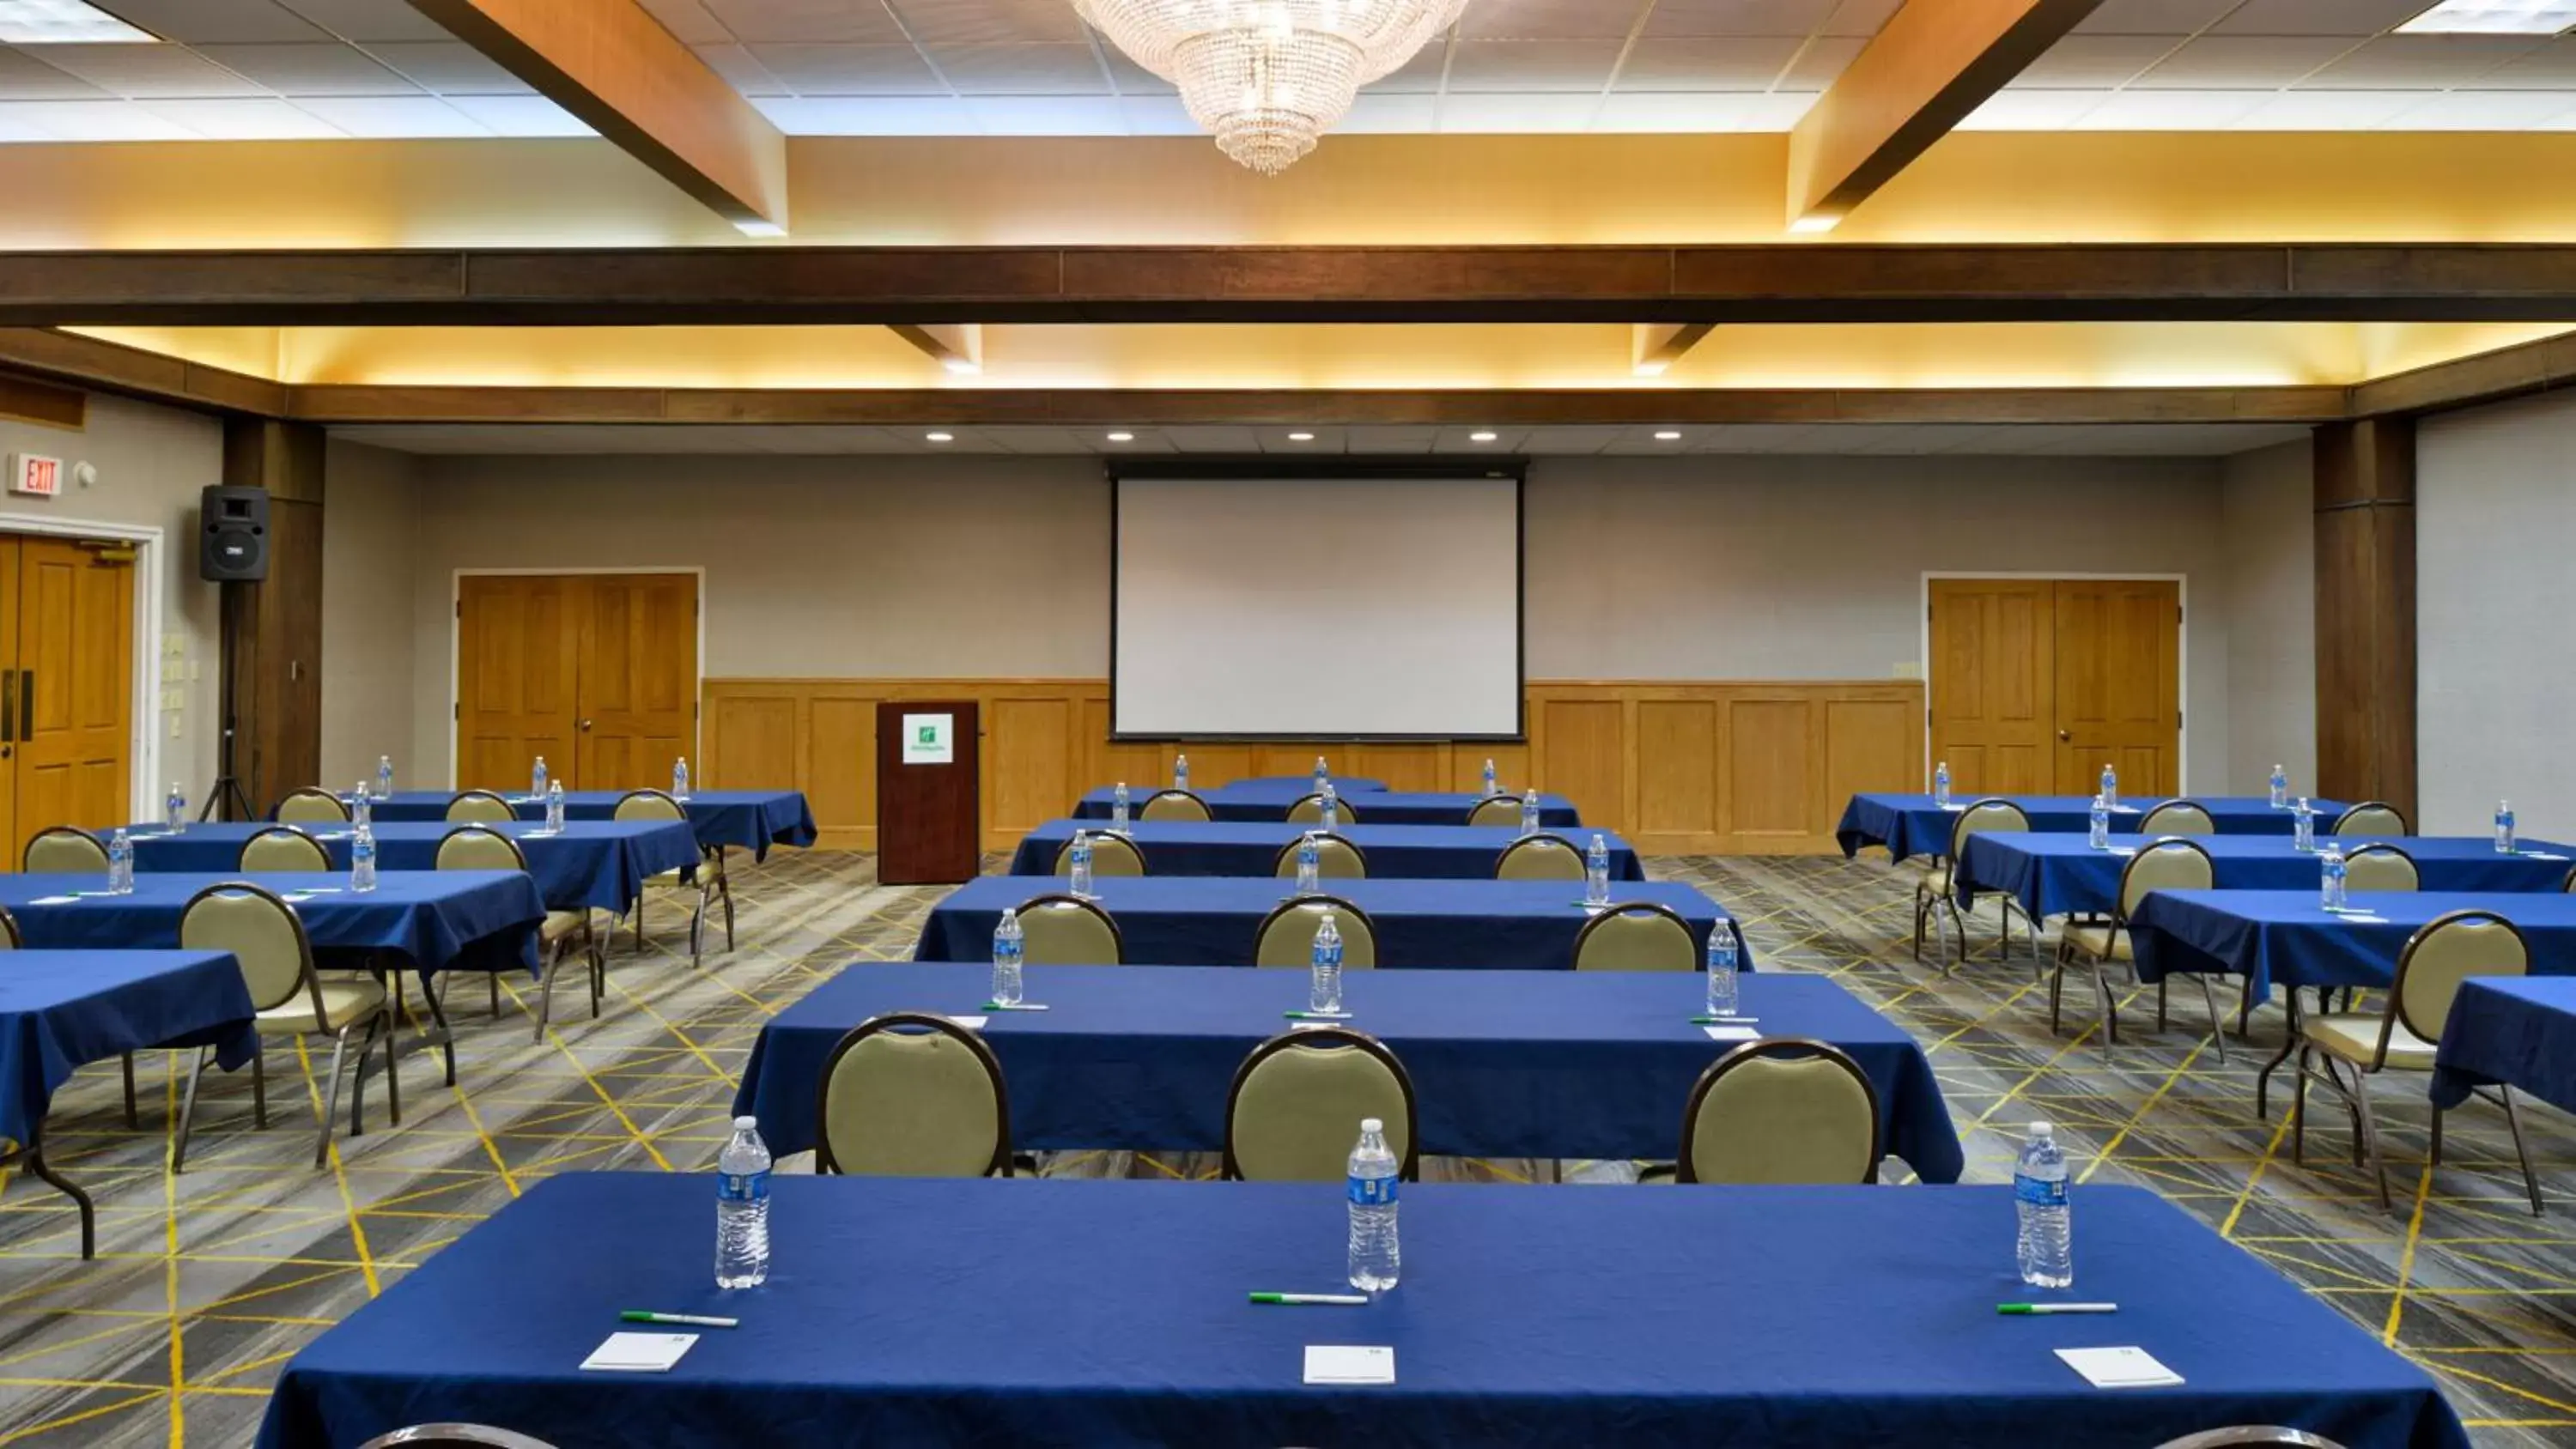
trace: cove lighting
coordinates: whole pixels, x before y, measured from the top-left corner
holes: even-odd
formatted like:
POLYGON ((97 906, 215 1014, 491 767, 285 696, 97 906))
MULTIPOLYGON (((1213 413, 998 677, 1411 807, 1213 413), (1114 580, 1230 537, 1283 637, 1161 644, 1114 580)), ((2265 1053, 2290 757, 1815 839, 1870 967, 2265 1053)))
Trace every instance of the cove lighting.
POLYGON ((2576 0, 2444 0, 2396 28, 2398 33, 2467 33, 2553 35, 2576 26, 2576 0))
POLYGON ((0 42, 15 44, 132 43, 157 43, 158 37, 79 0, 0 0, 0 42))
POLYGON ((927 441, 936 444, 946 444, 954 441, 954 435, 947 432, 930 432, 925 435, 927 441))

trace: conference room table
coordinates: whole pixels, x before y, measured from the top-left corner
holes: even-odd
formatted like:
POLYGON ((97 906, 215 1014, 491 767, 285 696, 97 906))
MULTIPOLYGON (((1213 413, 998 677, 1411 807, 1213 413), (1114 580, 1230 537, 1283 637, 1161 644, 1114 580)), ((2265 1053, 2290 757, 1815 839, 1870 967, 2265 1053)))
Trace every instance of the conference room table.
MULTIPOLYGON (((2146 841, 2136 836, 2116 838, 2109 849, 2094 849, 2082 833, 1981 832, 1969 838, 1954 882, 1963 902, 1974 892, 2011 895, 2033 919, 2068 913, 2110 914, 2115 908, 2123 872, 2146 841)), ((2512 854, 2501 853, 2487 837, 2408 837, 2379 840, 2320 840, 2318 845, 2338 844, 2347 852, 2368 843, 2400 847, 2414 860, 2423 890, 2454 893, 2540 893, 2560 891, 2576 858, 2576 847, 2529 841, 2512 854)), ((2316 890, 2322 886, 2322 867, 2318 853, 2298 850, 2288 836, 2224 836, 2191 838, 2210 855, 2217 890, 2316 890)))
MULTIPOLYGON (((1469 813, 1483 796, 1474 793, 1378 791, 1348 794, 1343 823, 1465 826, 1469 813)), ((1313 792, 1309 781, 1303 789, 1272 786, 1230 785, 1197 791, 1217 821, 1280 823, 1294 802, 1313 792)), ((1541 825, 1551 831, 1580 828, 1580 814, 1571 801, 1560 795, 1541 793, 1541 825)), ((1075 805, 1074 818, 1085 820, 1109 820, 1113 809, 1113 789, 1103 788, 1089 792, 1075 805)), ((1139 811, 1160 786, 1131 784, 1131 808, 1139 811)))
POLYGON ((2564 1111, 2576 1111, 2576 976, 2471 978, 2462 983, 2452 1005, 2441 1041, 2430 1091, 2434 1105, 2447 1110, 2465 1103, 2473 1088, 2500 1085, 2519 1089, 2564 1111))
POLYGON ((2294 1425, 2352 1449, 2467 1449, 2467 1435, 2432 1378, 2323 1302, 2150 1191, 2120 1185, 2075 1188, 2077 1289, 2034 1295, 2012 1273, 2016 1209, 2009 1187, 1553 1188, 1404 1184, 1401 1285, 1358 1307, 1276 1307, 1248 1302, 1251 1291, 1347 1292, 1342 1184, 784 1177, 771 1181, 772 1274, 759 1290, 718 1291, 707 1268, 714 1192, 708 1175, 561 1173, 539 1182, 302 1349, 280 1372, 257 1443, 264 1449, 329 1449, 422 1421, 499 1423, 567 1449, 653 1444, 668 1449, 821 1449, 853 1441, 1013 1444, 1608 1444, 1949 1449, 1968 1444, 2148 1445, 2227 1424, 2294 1425), (739 1327, 699 1332, 667 1373, 582 1372, 579 1366, 634 1308, 738 1317, 739 1327), (2055 1351, 2137 1345, 2182 1379, 2171 1387, 2098 1390, 2055 1351), (1391 1383, 1305 1382, 1311 1345, 1365 1346, 1391 1358, 1391 1383), (2117 1317, 1999 1315, 1997 1303, 2035 1297, 2117 1301, 2117 1317))
MULTIPOLYGON (((1228 782, 1227 788, 1254 788, 1285 791, 1291 801, 1313 791, 1312 775, 1279 775, 1241 778, 1228 782)), ((1339 794, 1350 794, 1385 791, 1388 787, 1384 781, 1367 777, 1348 777, 1333 774, 1330 778, 1339 794)))
MULTIPOLYGON (((1273 876, 1280 853, 1313 827, 1284 822, 1134 822, 1125 833, 1145 857, 1149 874, 1160 876, 1273 876)), ((1334 832, 1360 849, 1371 877, 1398 878, 1492 879, 1502 853, 1522 836, 1517 827, 1471 827, 1460 825, 1384 825, 1344 824, 1334 832)), ((1015 851, 1009 873, 1019 876, 1054 875, 1059 854, 1078 829, 1101 830, 1100 822, 1067 819, 1044 822, 1024 836, 1015 851)), ((1610 851, 1611 876, 1614 881, 1640 881, 1646 878, 1635 849, 1616 833, 1576 831, 1563 837, 1584 849, 1598 833, 1610 851)))
MULTIPOLYGON (((1866 845, 1882 845, 1896 862, 1917 854, 1939 857, 1948 855, 1957 816, 1973 803, 1986 798, 2002 798, 2024 810, 2034 832, 2088 832, 2091 798, 2083 796, 1987 796, 1955 791, 1949 808, 1935 804, 1931 795, 1875 792, 1852 795, 1835 833, 1847 858, 1866 845)), ((2267 797, 2189 797, 2208 811, 2221 835, 2293 835, 2294 811, 2271 808, 2267 797)), ((2127 798, 2112 811, 2110 827, 2114 834, 2135 834, 2145 813, 2161 798, 2127 798)), ((2330 800, 2311 800, 2321 830, 2330 827, 2347 806, 2330 800)))
POLYGON ((2512 921, 2528 942, 2534 974, 2576 974, 2576 898, 2560 893, 2354 892, 2344 913, 2324 911, 2316 888, 2294 891, 2192 890, 2150 892, 2130 918, 2139 975, 2149 982, 2177 972, 2218 973, 2244 977, 2253 1002, 2267 1000, 2272 988, 2386 988, 2393 983, 2397 959, 2410 936, 2439 916, 2462 909, 2492 910, 2512 921))
POLYGON ((79 1216, 83 1259, 95 1256, 95 1212, 89 1196, 45 1161, 42 1132, 53 1095, 82 1065, 145 1049, 216 1046, 218 1063, 228 1070, 248 1062, 258 1048, 251 1024, 256 1012, 238 963, 229 952, 161 950, 20 950, 0 953, 0 1137, 14 1145, 0 1156, 0 1165, 17 1165, 72 1199, 79 1216))
MULTIPOLYGON (((1583 885, 1569 880, 1330 880, 1328 893, 1356 905, 1374 925, 1378 966, 1570 970, 1575 936, 1593 913, 1582 904, 1583 885)), ((1102 877, 1094 883, 1098 902, 1120 928, 1125 964, 1250 966, 1260 923, 1292 894, 1285 882, 1267 877, 1102 877)), ((1002 910, 1053 890, 1051 882, 1022 876, 987 876, 961 886, 931 909, 913 956, 924 961, 990 961, 991 936, 1002 910)), ((1613 888, 1613 904, 1649 902, 1675 909, 1689 925, 1699 951, 1715 923, 1729 919, 1716 903, 1690 885, 1673 882, 1629 882, 1613 888)), ((1752 966, 1749 946, 1739 946, 1742 965, 1752 966)))
MULTIPOLYGON (((1285 1013, 1307 1007, 1307 972, 1216 967, 1032 967, 1025 972, 1025 998, 1046 1011, 988 1011, 989 966, 972 964, 856 964, 764 1025, 736 1096, 735 1113, 755 1115, 773 1152, 813 1148, 823 1063, 845 1032, 876 1015, 908 1010, 958 1018, 982 1034, 1004 1069, 1015 1149, 1221 1151, 1232 1074, 1257 1045, 1292 1028, 1285 1013)), ((1681 1113, 1697 1077, 1733 1046, 1691 1020, 1705 1010, 1705 977, 1696 973, 1437 972, 1348 972, 1342 988, 1349 1026, 1382 1040, 1403 1064, 1414 1086, 1424 1154, 1549 1159, 1669 1159, 1677 1154, 1681 1113)), ((1956 1182, 1964 1157, 1927 1058, 1911 1036, 1826 977, 1773 974, 1742 977, 1737 1008, 1755 1023, 1735 1033, 1823 1039, 1851 1053, 1878 1091, 1883 1145, 1929 1182, 1956 1182)))
MULTIPOLYGON (((798 790, 697 790, 680 802, 701 845, 713 849, 736 847, 750 850, 756 860, 763 859, 772 843, 810 847, 817 835, 807 798, 798 790)), ((391 797, 371 802, 376 822, 440 822, 457 791, 397 791, 391 797)), ((565 796, 567 821, 612 819, 616 806, 630 791, 568 791, 565 796)), ((546 805, 542 797, 513 792, 504 796, 523 821, 542 821, 546 805)))
MULTIPOLYGON (((702 857, 691 826, 679 821, 568 820, 561 833, 547 832, 540 821, 505 822, 490 827, 516 841, 549 910, 599 909, 621 916, 637 898, 646 879, 667 871, 694 872, 702 857)), ((141 825, 129 828, 138 873, 213 873, 233 870, 247 839, 275 825, 262 822, 191 823, 174 834, 159 826, 141 825)), ((457 827, 441 822, 384 821, 373 824, 380 871, 409 872, 434 870, 439 844, 457 827)), ((300 828, 326 850, 335 869, 348 869, 354 832, 350 826, 307 825, 300 828)))

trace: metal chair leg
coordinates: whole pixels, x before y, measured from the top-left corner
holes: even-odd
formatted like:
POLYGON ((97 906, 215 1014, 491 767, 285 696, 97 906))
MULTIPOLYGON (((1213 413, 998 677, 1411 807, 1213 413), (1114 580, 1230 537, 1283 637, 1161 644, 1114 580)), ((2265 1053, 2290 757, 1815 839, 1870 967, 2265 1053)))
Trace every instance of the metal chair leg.
POLYGON ((2215 1002, 2214 988, 2206 973, 2198 976, 2211 1024, 2211 1036, 2219 1063, 2223 1066, 2228 1058, 2224 1040, 2226 1023, 2215 1002))
POLYGON ((2500 1084, 2501 1100, 2512 1136, 2534 1215, 2541 1216, 2544 1212, 2543 1202, 2520 1123, 2511 1088, 2500 1084))
POLYGON ((398 1127, 401 1123, 401 1111, 399 1098, 397 1032, 393 1023, 389 1018, 385 1026, 383 1042, 385 1053, 386 1092, 389 1124, 398 1127))
POLYGON ((2362 1128, 2364 1148, 2375 1175, 2382 1209, 2387 1212, 2393 1205, 2388 1185, 2386 1166, 2369 1097, 2368 1074, 2356 1069, 2356 1088, 2354 1098, 2362 1128))
POLYGON ((2301 1044, 2296 1049, 2294 1072, 2296 1080, 2292 1110, 2293 1165, 2304 1166, 2304 1134, 2309 1076, 2307 1062, 2309 1049, 2301 1044))
POLYGON ((2157 1032, 2161 1034, 2169 1030, 2169 976, 2157 981, 2157 1032))
POLYGON ((549 962, 541 977, 540 990, 540 1006, 531 1040, 541 1044, 550 1021, 551 999, 557 973, 554 967, 560 960, 559 953, 555 962, 549 962))
POLYGON ((493 972, 487 978, 489 1001, 489 1015, 496 1020, 500 1013, 500 994, 498 988, 498 972, 493 972))
POLYGON ((2428 1159, 2431 1166, 2438 1167, 2442 1165, 2445 1111, 2437 1106, 2431 1110, 2430 1141, 2428 1159))
POLYGON ((363 1098, 369 1060, 378 1039, 390 1025, 390 1018, 382 1015, 368 1018, 366 1033, 360 1042, 352 1067, 350 1135, 353 1139, 363 1134, 363 1098))
POLYGON ((2099 1023, 2102 1033, 2102 1046, 2107 1060, 2111 1055, 2116 1042, 2116 1008, 2102 960, 2095 960, 2091 967, 2099 1009, 2099 1023))
POLYGON ((329 1140, 337 1110, 341 1083, 341 1070, 347 1039, 348 1027, 344 1025, 335 1035, 326 1099, 319 1121, 314 1165, 317 1169, 327 1164, 329 1140))
POLYGON ((255 1038, 251 1062, 255 1128, 264 1131, 268 1124, 264 1072, 264 1052, 255 1038))
POLYGON ((126 1125, 129 1130, 140 1130, 134 1055, 130 1052, 121 1054, 121 1063, 124 1113, 126 1125))
POLYGON ((1922 962, 1924 940, 1929 910, 1929 894, 1922 883, 1917 884, 1913 906, 1912 954, 1915 961, 1922 962))
POLYGON ((86 1192, 56 1172, 43 1157, 40 1127, 32 1130, 24 1154, 24 1165, 29 1173, 72 1199, 78 1212, 81 1232, 81 1257, 85 1260, 95 1259, 96 1217, 94 1204, 86 1192))
POLYGON ((588 978, 593 1020, 599 1018, 605 991, 605 955, 598 933, 591 926, 586 908, 583 951, 588 978))
POLYGON ((2055 965, 2049 979, 2049 1020, 2052 1036, 2062 1030, 2062 1001, 2064 978, 2069 961, 2070 944, 2062 939, 2055 958, 2055 965))
MULTIPOLYGON (((192 1128, 193 1111, 201 1079, 213 1049, 207 1047, 198 1049, 183 1099, 182 1110, 174 1140, 170 1171, 175 1175, 182 1171, 192 1128)), ((253 1060, 255 1073, 259 1059, 255 1053, 253 1060)))

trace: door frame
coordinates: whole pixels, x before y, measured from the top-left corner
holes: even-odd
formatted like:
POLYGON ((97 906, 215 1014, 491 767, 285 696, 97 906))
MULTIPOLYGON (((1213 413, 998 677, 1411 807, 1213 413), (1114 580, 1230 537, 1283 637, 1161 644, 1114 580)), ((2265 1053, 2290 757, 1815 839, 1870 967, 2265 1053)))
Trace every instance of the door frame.
MULTIPOLYGON (((129 814, 154 812, 159 797, 153 782, 162 779, 160 740, 164 713, 160 707, 163 622, 164 529, 159 526, 19 513, 0 513, 0 533, 105 540, 134 544, 136 553, 133 582, 134 649, 129 750, 129 814)), ((220 733, 220 719, 213 726, 220 733)))
POLYGON ((442 769, 446 788, 455 789, 461 694, 461 599, 463 578, 471 576, 678 575, 693 575, 696 585, 696 637, 690 755, 699 760, 697 771, 703 771, 704 685, 707 677, 706 628, 708 614, 706 568, 702 566, 461 567, 452 570, 449 619, 449 674, 450 718, 442 769))
POLYGON ((2181 721, 2177 731, 2177 777, 2180 794, 2190 795, 2189 676, 2190 652, 2188 624, 2190 617, 2188 574, 2174 572, 2048 570, 1925 570, 1921 576, 1917 615, 1919 657, 1921 661, 1925 706, 1921 727, 1923 776, 1927 781, 1934 766, 1932 733, 1933 695, 1931 636, 1932 581, 1952 579, 2038 580, 2174 582, 2177 586, 2177 603, 2183 615, 2177 624, 2178 713, 2181 721))

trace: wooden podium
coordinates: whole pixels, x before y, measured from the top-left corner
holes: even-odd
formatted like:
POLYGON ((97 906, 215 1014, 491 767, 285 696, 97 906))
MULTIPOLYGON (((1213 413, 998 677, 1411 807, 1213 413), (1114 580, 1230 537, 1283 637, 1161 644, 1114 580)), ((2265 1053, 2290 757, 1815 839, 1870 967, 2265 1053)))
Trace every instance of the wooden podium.
POLYGON ((878 878, 884 884, 962 883, 981 873, 978 705, 972 701, 890 701, 879 703, 877 717, 877 812, 878 878))

